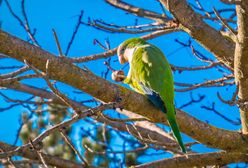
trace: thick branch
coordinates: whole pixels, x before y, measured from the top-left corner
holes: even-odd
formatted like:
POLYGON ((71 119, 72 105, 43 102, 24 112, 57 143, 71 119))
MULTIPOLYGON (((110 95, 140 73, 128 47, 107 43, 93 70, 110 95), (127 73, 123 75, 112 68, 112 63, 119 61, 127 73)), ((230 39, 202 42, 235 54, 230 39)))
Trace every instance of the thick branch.
MULTIPOLYGON (((52 166, 64 168, 69 168, 67 167, 74 168, 82 168, 82 165, 75 162, 74 162, 67 160, 62 159, 57 157, 45 154, 42 155, 47 164, 51 165, 52 166)), ((29 149, 25 149, 18 152, 17 155, 20 156, 31 159, 32 160, 36 161, 38 160, 38 156, 36 152, 33 150, 29 149)), ((16 149, 17 147, 12 146, 2 142, 0 142, 0 148, 3 149, 5 150, 3 151, 12 151, 16 149)))
MULTIPOLYGON (((236 10, 237 10, 238 28, 238 41, 236 44, 235 54, 234 65, 235 71, 234 69, 235 75, 235 80, 239 87, 238 97, 240 98, 241 102, 248 102, 248 25, 248 1, 242 1, 240 5, 237 5, 236 10)), ((242 106, 241 104, 240 108, 240 112, 242 124, 242 131, 244 134, 248 134, 248 106, 242 106)))
POLYGON ((137 166, 134 167, 137 168, 165 168, 163 167, 170 168, 176 168, 181 167, 185 168, 198 167, 204 167, 208 165, 210 166, 213 165, 223 165, 231 163, 239 162, 248 161, 246 154, 236 153, 217 152, 215 153, 197 154, 189 155, 188 157, 184 156, 182 156, 166 159, 161 160, 141 165, 137 166))
MULTIPOLYGON (((175 151, 175 146, 177 146, 177 144, 174 139, 169 136, 165 131, 158 127, 153 123, 150 123, 146 121, 139 122, 135 122, 133 127, 131 124, 127 124, 123 122, 117 122, 108 120, 100 116, 99 116, 94 119, 96 120, 111 126, 112 128, 116 130, 128 132, 132 134, 136 137, 137 137, 141 136, 143 141, 152 144, 165 146, 169 151, 170 149, 175 151)), ((14 90, 19 91, 44 98, 49 100, 49 102, 57 104, 65 105, 63 101, 62 101, 56 96, 51 92, 35 87, 23 84, 21 84, 18 82, 15 83, 3 82, 2 83, 0 79, 0 86, 9 88, 14 90)), ((88 108, 89 107, 85 107, 78 103, 74 101, 70 101, 70 104, 80 107, 81 110, 87 110, 88 108)), ((130 118, 139 118, 133 113, 126 113, 124 114, 130 118)))
MULTIPOLYGON (((66 83, 91 95, 104 102, 111 102, 115 101, 117 97, 122 99, 120 105, 126 109, 146 117, 155 122, 159 122, 167 124, 167 120, 164 114, 157 109, 148 101, 146 97, 120 86, 108 82, 108 81, 101 78, 86 70, 83 70, 67 61, 57 57, 41 49, 8 34, 0 30, 0 52, 21 61, 25 60, 40 70, 45 71, 45 65, 48 59, 50 60, 49 78, 66 83)), ((247 144, 247 137, 239 133, 220 129, 200 121, 182 111, 177 110, 177 119, 181 129, 185 133, 197 140, 212 147, 225 149, 228 150, 246 150, 247 144)))
POLYGON ((188 5, 186 0, 160 0, 160 1, 173 15, 179 22, 181 27, 185 31, 196 40, 201 44, 209 51, 213 53, 219 61, 223 63, 228 67, 232 69, 233 69, 234 51, 234 43, 225 39, 225 37, 221 35, 221 33, 217 31, 202 20, 202 16, 193 11, 191 7, 188 5))

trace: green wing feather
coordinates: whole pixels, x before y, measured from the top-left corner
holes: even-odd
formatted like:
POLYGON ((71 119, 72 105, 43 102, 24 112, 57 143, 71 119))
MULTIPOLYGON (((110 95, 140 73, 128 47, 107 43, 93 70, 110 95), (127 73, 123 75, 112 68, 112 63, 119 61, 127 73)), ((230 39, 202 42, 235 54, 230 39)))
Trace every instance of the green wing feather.
POLYGON ((182 140, 176 120, 175 116, 174 101, 174 86, 173 77, 170 66, 164 55, 160 49, 153 45, 148 43, 145 45, 141 45, 137 46, 133 54, 132 60, 130 63, 130 67, 128 75, 124 82, 128 84, 136 91, 142 94, 145 94, 144 90, 141 84, 157 93, 161 98, 165 106, 166 110, 166 114, 174 135, 178 142, 182 150, 182 151, 186 153, 186 150, 182 140))

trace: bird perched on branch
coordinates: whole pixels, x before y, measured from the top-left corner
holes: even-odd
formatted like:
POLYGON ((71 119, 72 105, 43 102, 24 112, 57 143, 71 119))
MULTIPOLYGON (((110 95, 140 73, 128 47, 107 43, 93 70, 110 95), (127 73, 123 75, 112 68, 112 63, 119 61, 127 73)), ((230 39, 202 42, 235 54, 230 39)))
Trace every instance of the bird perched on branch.
POLYGON ((181 148, 182 152, 186 153, 186 149, 183 143, 182 139, 176 119, 175 115, 174 98, 174 84, 172 72, 169 64, 166 58, 160 49, 153 45, 140 38, 132 38, 125 41, 119 46, 117 51, 119 62, 122 64, 128 62, 130 68, 127 77, 125 77, 123 71, 116 71, 112 73, 112 79, 118 81, 122 81, 127 84, 128 84, 137 92, 147 96, 150 101, 159 109, 166 114, 169 123, 173 133, 181 148))

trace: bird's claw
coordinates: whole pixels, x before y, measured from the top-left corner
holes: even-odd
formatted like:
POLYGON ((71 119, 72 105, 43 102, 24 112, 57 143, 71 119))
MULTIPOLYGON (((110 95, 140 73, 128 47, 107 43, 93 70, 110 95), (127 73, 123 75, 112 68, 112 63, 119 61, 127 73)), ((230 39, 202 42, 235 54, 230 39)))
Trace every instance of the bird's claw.
POLYGON ((112 80, 116 81, 117 82, 122 82, 126 77, 124 75, 124 71, 120 70, 116 71, 113 71, 111 76, 112 80))

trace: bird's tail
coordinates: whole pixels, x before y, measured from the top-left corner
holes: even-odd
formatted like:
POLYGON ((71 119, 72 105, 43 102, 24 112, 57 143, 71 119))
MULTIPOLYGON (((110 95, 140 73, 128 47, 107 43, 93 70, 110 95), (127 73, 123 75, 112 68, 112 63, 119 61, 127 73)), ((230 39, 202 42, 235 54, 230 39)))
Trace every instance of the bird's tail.
POLYGON ((174 136, 178 142, 183 153, 187 153, 186 149, 182 140, 182 139, 179 129, 178 125, 176 121, 175 115, 168 116, 170 114, 167 114, 167 116, 170 126, 174 135, 174 136))

